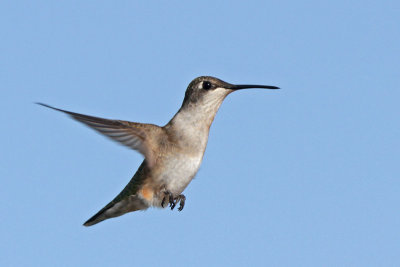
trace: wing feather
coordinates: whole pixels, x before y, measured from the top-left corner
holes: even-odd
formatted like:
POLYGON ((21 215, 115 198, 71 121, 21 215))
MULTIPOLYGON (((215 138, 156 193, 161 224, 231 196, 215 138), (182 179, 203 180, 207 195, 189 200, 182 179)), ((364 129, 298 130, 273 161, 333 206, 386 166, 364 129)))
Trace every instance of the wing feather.
POLYGON ((76 120, 92 128, 98 132, 112 139, 141 153, 147 160, 149 165, 152 164, 154 159, 153 152, 148 141, 145 124, 126 121, 106 119, 82 114, 60 109, 41 103, 36 103, 48 108, 62 112, 67 114, 76 120))

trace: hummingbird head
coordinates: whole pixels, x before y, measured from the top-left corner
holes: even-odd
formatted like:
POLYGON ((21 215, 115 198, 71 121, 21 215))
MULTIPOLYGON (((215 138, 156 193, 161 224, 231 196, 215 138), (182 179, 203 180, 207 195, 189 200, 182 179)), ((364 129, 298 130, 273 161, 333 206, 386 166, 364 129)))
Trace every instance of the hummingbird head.
POLYGON ((278 89, 280 88, 275 86, 259 85, 236 85, 225 82, 217 78, 209 76, 201 76, 194 79, 189 85, 186 91, 184 100, 182 106, 199 103, 205 105, 211 105, 219 103, 220 104, 226 96, 232 92, 243 89, 255 88, 272 89, 278 89))
POLYGON ((180 109, 165 127, 174 129, 181 135, 186 134, 192 138, 195 136, 202 136, 205 130, 207 135, 209 129, 220 106, 227 95, 235 91, 243 89, 252 88, 275 89, 279 89, 279 87, 263 85, 236 85, 225 82, 217 78, 209 76, 203 76, 196 78, 188 85, 182 105, 180 109), (196 129, 194 131, 187 130, 190 128, 196 129))

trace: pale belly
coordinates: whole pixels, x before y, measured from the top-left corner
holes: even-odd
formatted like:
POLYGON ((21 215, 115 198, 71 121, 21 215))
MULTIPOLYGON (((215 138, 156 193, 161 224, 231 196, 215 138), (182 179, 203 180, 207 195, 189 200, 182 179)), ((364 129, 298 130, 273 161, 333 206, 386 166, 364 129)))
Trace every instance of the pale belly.
POLYGON ((185 155, 181 155, 172 159, 170 159, 164 163, 164 172, 160 173, 158 178, 161 183, 165 185, 167 190, 171 192, 172 194, 177 195, 181 194, 183 191, 194 177, 198 170, 200 166, 202 159, 203 155, 201 154, 199 155, 191 156, 185 155))
POLYGON ((139 192, 139 197, 149 206, 161 207, 161 204, 165 196, 163 191, 166 190, 176 196, 180 195, 188 185, 192 179, 193 179, 199 168, 202 160, 202 155, 193 156, 179 155, 178 157, 174 157, 164 161, 162 167, 158 168, 160 172, 156 173, 153 172, 152 176, 151 183, 144 185, 139 192))

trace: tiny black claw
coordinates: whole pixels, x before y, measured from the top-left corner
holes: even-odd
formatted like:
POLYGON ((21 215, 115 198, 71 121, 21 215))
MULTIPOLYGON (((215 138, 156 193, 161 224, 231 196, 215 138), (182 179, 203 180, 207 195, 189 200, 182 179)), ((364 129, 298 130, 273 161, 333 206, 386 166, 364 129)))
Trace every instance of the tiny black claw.
POLYGON ((182 211, 184 207, 186 198, 184 195, 179 195, 180 205, 178 209, 178 211, 182 211))
POLYGON ((162 208, 164 208, 165 201, 166 197, 164 196, 162 201, 161 204, 162 208))

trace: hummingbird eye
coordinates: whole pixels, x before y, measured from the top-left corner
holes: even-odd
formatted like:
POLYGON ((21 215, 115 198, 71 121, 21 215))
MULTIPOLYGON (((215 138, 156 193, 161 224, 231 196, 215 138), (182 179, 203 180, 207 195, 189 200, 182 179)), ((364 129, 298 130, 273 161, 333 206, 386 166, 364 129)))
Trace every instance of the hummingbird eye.
POLYGON ((207 90, 211 89, 212 85, 209 81, 204 81, 202 85, 202 88, 206 90, 207 90))

